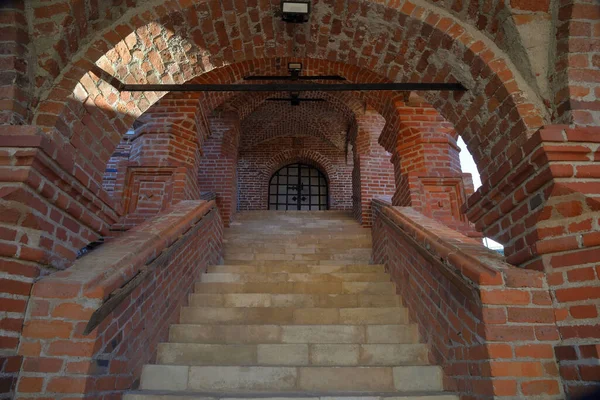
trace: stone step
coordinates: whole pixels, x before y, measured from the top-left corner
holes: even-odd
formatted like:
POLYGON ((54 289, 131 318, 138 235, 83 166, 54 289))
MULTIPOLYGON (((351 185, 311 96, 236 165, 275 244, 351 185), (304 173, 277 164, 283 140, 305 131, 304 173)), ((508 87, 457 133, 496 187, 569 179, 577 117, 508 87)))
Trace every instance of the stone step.
POLYGON ((408 312, 406 308, 400 307, 341 308, 304 308, 282 307, 255 307, 237 308, 207 307, 182 307, 179 320, 184 324, 280 324, 320 325, 331 324, 339 325, 372 324, 401 324, 408 323, 408 312))
POLYGON ((223 283, 196 282, 195 287, 195 292, 200 294, 215 293, 260 293, 283 294, 383 294, 387 295, 391 294, 395 294, 395 284, 391 282, 277 282, 279 283, 271 282, 223 283))
MULTIPOLYGON (((351 231, 348 229, 341 229, 337 231, 324 232, 322 229, 313 233, 309 233, 300 231, 294 231, 286 233, 279 232, 271 234, 267 234, 260 232, 251 232, 237 233, 226 231, 224 238, 226 244, 233 243, 237 243, 249 245, 252 244, 262 244, 266 243, 275 244, 290 243, 297 246, 309 245, 313 245, 321 243, 342 243, 347 240, 350 245, 354 241, 363 242, 368 242, 372 240, 371 232, 361 231, 351 231)), ((349 244, 346 248, 352 248, 349 244)))
POLYGON ((348 260, 339 259, 317 260, 231 260, 224 257, 224 264, 230 265, 232 264, 236 265, 241 264, 253 266, 277 266, 294 267, 298 266, 301 267, 309 265, 324 266, 343 266, 364 265, 370 263, 370 258, 346 259, 348 260))
POLYGON ((190 306, 195 307, 301 307, 305 308, 310 307, 328 308, 333 307, 379 307, 402 306, 401 297, 396 295, 354 294, 280 294, 259 293, 198 294, 190 294, 190 306))
POLYGON ((243 283, 248 282, 344 282, 389 282, 390 278, 388 274, 384 273, 329 273, 325 274, 309 273, 289 273, 285 272, 273 273, 238 273, 216 272, 201 275, 201 282, 243 283))
POLYGON ((329 392, 344 391, 357 393, 378 391, 382 392, 442 390, 442 372, 438 366, 357 367, 274 367, 206 366, 157 365, 145 365, 142 372, 141 390, 194 391, 215 391, 263 393, 273 391, 320 391, 329 392))
POLYGON ((364 260, 368 262, 371 256, 371 248, 366 249, 359 249, 363 251, 350 251, 343 253, 287 253, 269 252, 243 252, 239 251, 231 252, 224 252, 223 259, 227 261, 250 261, 254 260, 259 261, 303 261, 305 262, 327 260, 364 260))
POLYGON ((359 396, 350 393, 329 393, 325 394, 311 393, 295 393, 291 392, 281 393, 277 392, 264 394, 254 397, 250 394, 235 393, 217 394, 213 392, 209 393, 195 392, 133 391, 126 394, 123 398, 125 400, 263 400, 267 399, 274 400, 459 400, 458 396, 436 391, 420 392, 364 393, 359 396))
POLYGON ((209 273, 217 272, 220 273, 273 273, 285 272, 292 273, 313 273, 318 274, 341 273, 385 273, 385 269, 383 265, 342 265, 344 266, 334 265, 329 266, 321 265, 308 265, 291 267, 282 265, 262 266, 255 265, 233 264, 221 265, 211 266, 207 269, 209 273))
POLYGON ((381 344, 412 344, 417 343, 418 337, 417 326, 413 324, 375 325, 231 325, 217 324, 209 325, 175 324, 170 327, 169 341, 176 343, 232 344, 290 344, 294 343, 307 344, 381 344))
POLYGON ((284 365, 290 366, 393 366, 405 364, 414 365, 427 365, 427 350, 425 344, 262 344, 232 345, 181 343, 161 343, 158 348, 157 363, 172 365, 217 365, 262 366, 284 365))

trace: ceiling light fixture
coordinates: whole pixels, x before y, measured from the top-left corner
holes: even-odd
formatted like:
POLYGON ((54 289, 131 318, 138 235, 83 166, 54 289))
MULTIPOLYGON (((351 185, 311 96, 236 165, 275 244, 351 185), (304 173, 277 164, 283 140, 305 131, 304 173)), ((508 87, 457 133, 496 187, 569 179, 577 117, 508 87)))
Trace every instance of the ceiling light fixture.
POLYGON ((309 18, 310 10, 310 3, 305 1, 282 1, 282 20, 286 22, 293 23, 300 23, 307 22, 309 18))

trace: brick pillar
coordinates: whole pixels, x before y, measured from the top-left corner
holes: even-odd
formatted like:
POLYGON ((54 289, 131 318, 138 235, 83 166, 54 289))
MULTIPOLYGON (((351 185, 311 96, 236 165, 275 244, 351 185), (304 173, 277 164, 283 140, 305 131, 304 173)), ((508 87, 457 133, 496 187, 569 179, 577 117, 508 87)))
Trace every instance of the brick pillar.
POLYGON ((198 181, 201 191, 213 191, 216 195, 216 200, 224 225, 228 227, 237 208, 237 168, 240 126, 239 116, 235 113, 220 113, 211 117, 209 121, 210 125, 211 136, 205 140, 203 148, 203 156, 200 162, 198 181))
POLYGON ((109 228, 118 218, 112 199, 91 179, 89 173, 74 162, 72 156, 58 148, 46 135, 33 126, 2 126, 0 130, 0 381, 1 387, 10 393, 22 360, 17 354, 25 312, 33 282, 37 277, 67 268, 75 258, 77 251, 90 242, 108 233, 109 228))
POLYGON ((196 177, 200 158, 198 136, 194 126, 171 123, 149 123, 139 128, 132 138, 129 158, 118 163, 117 168, 117 175, 114 187, 113 197, 121 202, 125 214, 113 228, 113 230, 126 230, 138 225, 179 201, 199 199, 200 193, 196 177))
POLYGON ((368 109, 365 114, 357 117, 357 134, 354 149, 353 194, 353 205, 355 217, 366 227, 372 226, 371 201, 375 196, 392 196, 395 190, 394 173, 393 165, 390 161, 391 155, 377 142, 385 125, 385 119, 374 110, 368 109))
POLYGON ((600 344, 600 162, 600 128, 570 128, 566 126, 549 126, 540 130, 500 168, 469 200, 464 208, 470 220, 486 235, 504 244, 507 261, 515 265, 546 272, 551 291, 561 342, 555 349, 566 391, 573 394, 599 384, 600 370, 598 351, 600 344))
POLYGON ((449 126, 432 106, 402 106, 398 108, 404 115, 404 128, 398 135, 396 151, 392 158, 396 179, 396 191, 392 200, 395 206, 411 206, 421 213, 469 236, 480 236, 470 225, 460 208, 473 191, 473 186, 471 176, 462 172, 459 157, 460 150, 449 126))

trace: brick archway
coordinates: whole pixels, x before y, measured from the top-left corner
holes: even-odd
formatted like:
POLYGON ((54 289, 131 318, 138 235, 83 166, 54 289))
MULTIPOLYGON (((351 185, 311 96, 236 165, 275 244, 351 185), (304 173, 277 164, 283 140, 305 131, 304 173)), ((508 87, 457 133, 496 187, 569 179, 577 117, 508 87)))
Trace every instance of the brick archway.
POLYGON ((265 205, 264 207, 266 210, 268 203, 268 192, 269 182, 274 173, 286 165, 297 163, 303 163, 314 167, 320 170, 325 176, 329 189, 329 195, 331 199, 334 196, 340 196, 339 189, 339 173, 329 159, 329 158, 314 150, 303 149, 299 150, 292 150, 281 152, 269 159, 264 165, 260 173, 258 189, 260 191, 261 203, 265 205))
MULTIPOLYGON (((465 131, 465 139, 477 161, 487 167, 481 172, 485 176, 489 175, 487 171, 496 167, 488 152, 482 145, 505 137, 505 157, 509 157, 531 132, 543 123, 544 107, 526 100, 519 94, 530 90, 507 59, 485 36, 453 19, 437 13, 435 8, 415 6, 401 9, 377 8, 372 11, 381 16, 380 25, 371 27, 375 32, 387 23, 383 15, 385 10, 406 22, 407 30, 397 25, 399 39, 379 53, 360 50, 366 55, 357 57, 333 51, 329 44, 317 42, 306 49, 307 56, 322 58, 314 67, 321 70, 339 70, 352 81, 363 81, 387 79, 422 80, 429 79, 444 80, 456 75, 472 89, 468 95, 457 96, 437 95, 432 103, 446 118, 465 131), (500 130, 493 122, 506 121, 507 129, 500 130), (460 66, 470 67, 465 76, 460 76, 460 66), (400 48, 406 48, 410 57, 402 58, 400 48), (415 42, 416 32, 424 39, 415 42)), ((162 11, 157 23, 137 18, 122 26, 117 35, 105 34, 100 47, 116 45, 103 56, 101 52, 88 53, 88 61, 78 63, 66 76, 85 76, 79 81, 68 79, 41 105, 35 119, 36 123, 47 128, 57 140, 69 136, 75 124, 77 133, 69 142, 77 148, 77 136, 95 136, 90 125, 99 122, 107 133, 100 142, 105 144, 95 149, 98 159, 85 163, 90 175, 96 175, 93 166, 105 163, 110 152, 104 147, 115 140, 135 116, 146 110, 157 97, 151 94, 121 96, 82 69, 97 61, 99 65, 127 81, 185 81, 206 70, 231 61, 245 61, 233 69, 219 71, 218 76, 203 75, 201 80, 232 82, 240 79, 245 65, 253 70, 270 69, 262 57, 289 53, 275 41, 266 33, 261 42, 270 51, 236 54, 236 39, 227 29, 219 31, 220 21, 203 26, 206 31, 200 36, 191 31, 198 23, 190 24, 190 19, 199 18, 191 9, 162 11), (187 53, 198 56, 210 46, 210 36, 219 37, 220 51, 208 53, 201 69, 194 69, 178 49, 188 48, 187 53), (87 111, 77 104, 82 101, 99 108, 93 112, 95 119, 85 115, 87 111), (149 72, 149 78, 132 73, 141 65, 149 72), (76 87, 70 102, 64 102, 69 87, 76 87), (162 51, 169 45, 170 52, 162 51)), ((372 95, 370 101, 391 124, 395 123, 394 96, 372 95)), ((264 11, 257 8, 254 12, 260 21, 264 11)), ((357 23, 354 16, 347 16, 348 23, 357 23)), ((328 29, 338 29, 332 21, 328 29)))

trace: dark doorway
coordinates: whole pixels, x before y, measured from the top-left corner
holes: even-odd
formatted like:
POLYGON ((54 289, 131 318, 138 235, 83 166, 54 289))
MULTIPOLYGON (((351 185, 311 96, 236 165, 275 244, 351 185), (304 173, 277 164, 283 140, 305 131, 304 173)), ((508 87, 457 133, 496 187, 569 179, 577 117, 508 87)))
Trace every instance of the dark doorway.
POLYGON ((305 164, 296 163, 288 165, 280 169, 272 176, 269 186, 269 209, 274 210, 328 210, 328 190, 327 181, 324 174, 316 168, 305 164))

